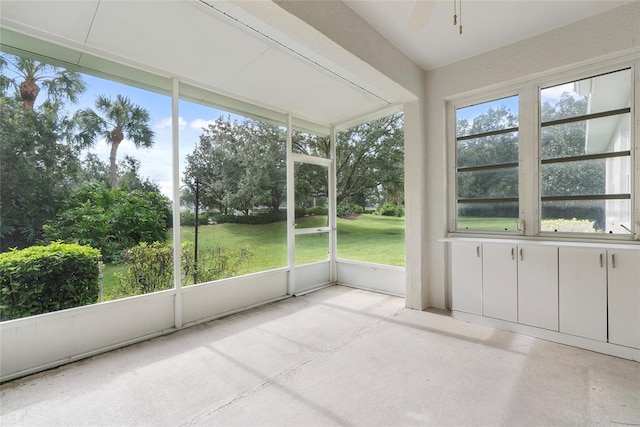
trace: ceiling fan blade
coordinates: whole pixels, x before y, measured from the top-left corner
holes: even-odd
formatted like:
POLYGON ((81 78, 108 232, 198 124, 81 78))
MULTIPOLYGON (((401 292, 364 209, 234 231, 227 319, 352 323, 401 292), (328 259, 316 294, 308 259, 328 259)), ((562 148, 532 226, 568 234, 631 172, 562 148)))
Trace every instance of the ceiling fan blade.
POLYGON ((408 29, 411 31, 416 31, 421 29, 426 26, 432 13, 436 0, 416 0, 413 10, 408 22, 408 29))

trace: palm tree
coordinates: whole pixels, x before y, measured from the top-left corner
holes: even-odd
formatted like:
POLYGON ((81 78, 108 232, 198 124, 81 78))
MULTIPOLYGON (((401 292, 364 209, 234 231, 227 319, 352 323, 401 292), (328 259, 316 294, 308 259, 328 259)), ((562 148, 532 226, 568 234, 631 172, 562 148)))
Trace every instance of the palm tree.
POLYGON ((98 137, 106 139, 111 144, 110 157, 110 182, 111 188, 117 188, 117 166, 116 159, 118 147, 125 138, 129 139, 135 144, 136 148, 153 146, 154 133, 149 126, 150 114, 146 109, 134 104, 125 96, 117 95, 115 100, 103 95, 99 95, 95 103, 96 112, 89 108, 79 110, 74 117, 80 129, 77 137, 84 147, 94 145, 98 137))
POLYGON ((36 99, 42 87, 46 89, 49 100, 58 101, 64 98, 69 99, 72 103, 76 103, 80 94, 84 92, 86 86, 79 73, 60 68, 31 59, 8 55, 3 55, 0 59, 0 69, 7 68, 18 77, 11 79, 3 75, 2 89, 12 85, 19 94, 25 111, 33 111, 36 99))

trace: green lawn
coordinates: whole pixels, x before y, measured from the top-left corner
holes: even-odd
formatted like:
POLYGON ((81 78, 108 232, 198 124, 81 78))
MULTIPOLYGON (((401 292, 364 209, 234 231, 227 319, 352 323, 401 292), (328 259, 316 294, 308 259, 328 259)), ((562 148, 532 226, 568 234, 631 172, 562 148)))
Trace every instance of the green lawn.
MULTIPOLYGON (((252 256, 240 265, 238 274, 245 274, 287 266, 286 221, 263 225, 225 224, 198 226, 198 256, 221 247, 233 253, 247 248, 252 256)), ((365 214, 352 219, 338 218, 338 258, 401 266, 405 265, 404 246, 404 218, 390 217, 365 214)), ((328 234, 320 234, 300 235, 296 237, 296 265, 327 259, 328 245, 328 234)), ((112 300, 117 281, 113 273, 124 271, 126 267, 122 265, 107 265, 104 269, 104 300, 112 300)), ((327 216, 314 216, 297 219, 298 228, 309 228, 326 226, 327 216)), ((181 241, 194 241, 194 227, 181 227, 181 241)), ((169 243, 172 244, 172 232, 168 231, 169 243)))
MULTIPOLYGON (((238 252, 243 249, 248 249, 251 254, 251 258, 240 266, 239 274, 244 274, 286 266, 287 262, 286 243, 286 222, 279 222, 270 224, 258 225, 236 224, 223 224, 198 226, 198 253, 203 254, 221 247, 232 252, 238 252)), ((194 227, 181 227, 181 240, 194 242, 194 227)), ((173 241, 170 233, 169 238, 169 245, 173 241)))
POLYGON ((367 214, 361 215, 354 219, 338 219, 337 256, 340 258, 399 266, 405 266, 405 218, 381 216, 367 214))

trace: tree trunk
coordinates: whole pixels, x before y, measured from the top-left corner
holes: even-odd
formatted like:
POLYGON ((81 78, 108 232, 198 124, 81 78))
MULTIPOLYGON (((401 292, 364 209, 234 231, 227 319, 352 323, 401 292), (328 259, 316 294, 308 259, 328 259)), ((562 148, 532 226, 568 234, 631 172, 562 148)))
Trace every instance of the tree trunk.
POLYGON ((118 181, 117 172, 117 151, 120 144, 124 138, 123 132, 120 128, 116 128, 110 133, 111 139, 110 162, 110 184, 112 189, 117 188, 117 179, 118 181))
POLYGON ((31 77, 27 77, 19 86, 20 95, 23 102, 23 109, 27 111, 33 111, 34 107, 35 101, 40 90, 36 82, 35 78, 31 77))

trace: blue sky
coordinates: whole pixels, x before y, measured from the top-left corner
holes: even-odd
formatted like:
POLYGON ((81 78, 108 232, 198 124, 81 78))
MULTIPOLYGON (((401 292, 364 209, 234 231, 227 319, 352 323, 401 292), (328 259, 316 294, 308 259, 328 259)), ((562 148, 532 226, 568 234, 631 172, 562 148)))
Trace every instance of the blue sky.
MULTIPOLYGON (((465 118, 471 122, 477 116, 482 114, 491 108, 496 108, 501 106, 505 106, 511 111, 518 114, 518 96, 512 96, 470 106, 461 108, 456 111, 456 115, 457 119, 465 118)), ((574 90, 574 83, 568 83, 543 89, 540 94, 542 104, 548 101, 551 105, 555 105, 560 99, 563 93, 567 92, 577 99, 579 96, 574 90)))
POLYGON ((471 123, 478 116, 484 113, 491 108, 497 108, 502 106, 506 106, 508 110, 509 110, 517 115, 518 111, 518 96, 511 96, 513 97, 504 98, 488 102, 478 104, 467 107, 461 108, 456 111, 456 120, 466 119, 471 123))
MULTIPOLYGON (((90 76, 82 75, 88 87, 81 97, 78 104, 72 107, 78 109, 88 107, 94 108, 94 104, 98 95, 105 95, 114 99, 116 95, 122 95, 127 97, 134 103, 149 110, 151 118, 150 125, 155 134, 155 143, 153 147, 136 149, 132 142, 125 139, 119 148, 117 156, 120 161, 126 155, 132 156, 141 161, 141 176, 149 178, 158 184, 163 194, 172 197, 172 184, 171 180, 172 170, 171 160, 172 156, 171 99, 169 96, 90 76)), ((185 156, 193 151, 201 133, 201 129, 222 116, 240 120, 242 117, 187 101, 180 101, 179 106, 180 142, 179 151, 181 162, 180 175, 182 179, 183 164, 185 156)), ((110 147, 105 140, 100 140, 90 151, 96 154, 102 161, 108 161, 110 147)))
MULTIPOLYGON (((133 103, 145 108, 150 112, 151 119, 150 125, 155 134, 155 143, 153 147, 136 149, 132 142, 125 139, 118 150, 118 160, 123 159, 127 154, 141 161, 141 177, 150 179, 158 184, 163 194, 172 197, 172 164, 171 98, 168 96, 84 74, 82 75, 88 89, 80 97, 78 104, 69 106, 71 112, 81 108, 93 107, 98 94, 113 98, 117 95, 127 96, 133 103)), ((221 116, 231 116, 232 120, 243 120, 241 116, 187 101, 180 101, 179 108, 180 143, 179 147, 180 167, 180 179, 182 175, 185 156, 193 151, 198 141, 203 128, 221 116)), ((491 106, 505 105, 513 111, 517 112, 517 96, 498 100, 491 103, 467 107, 458 110, 458 117, 465 117, 471 120, 491 106)), ((103 161, 107 162, 110 148, 106 141, 100 140, 90 151, 94 153, 103 161)), ((572 89, 565 86, 556 87, 545 91, 548 97, 558 99, 563 91, 572 89)), ((41 103, 45 96, 41 94, 39 99, 41 103)))

